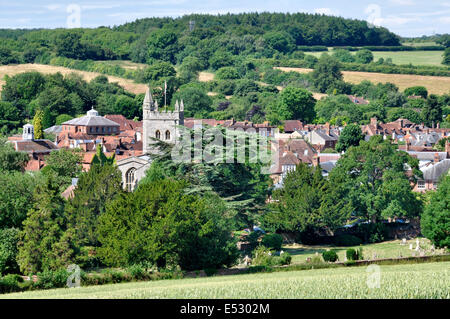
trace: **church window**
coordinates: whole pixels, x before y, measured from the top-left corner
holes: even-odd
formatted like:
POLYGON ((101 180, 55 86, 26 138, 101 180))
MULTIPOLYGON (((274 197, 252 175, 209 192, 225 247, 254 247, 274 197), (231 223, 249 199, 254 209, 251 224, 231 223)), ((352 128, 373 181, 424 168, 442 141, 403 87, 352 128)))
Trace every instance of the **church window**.
POLYGON ((165 133, 165 138, 166 140, 170 140, 170 132, 168 129, 165 133))
POLYGON ((132 192, 134 190, 135 184, 135 173, 136 169, 134 168, 130 168, 126 173, 126 189, 128 192, 132 192))
POLYGON ((161 138, 161 134, 159 130, 158 129, 155 133, 155 135, 156 139, 160 139, 161 138))

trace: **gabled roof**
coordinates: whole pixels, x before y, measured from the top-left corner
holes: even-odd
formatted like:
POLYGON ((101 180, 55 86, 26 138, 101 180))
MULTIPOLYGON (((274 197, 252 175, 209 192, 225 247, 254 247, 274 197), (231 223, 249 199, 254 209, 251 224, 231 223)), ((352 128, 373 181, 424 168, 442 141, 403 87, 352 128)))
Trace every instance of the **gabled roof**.
POLYGON ((421 168, 421 170, 423 174, 423 179, 426 180, 430 180, 437 181, 442 175, 447 173, 449 171, 450 167, 450 159, 446 159, 437 163, 433 163, 432 165, 425 167, 421 168))
POLYGON ((57 150, 58 148, 54 143, 49 140, 43 139, 40 139, 36 140, 23 140, 15 141, 13 142, 15 146, 16 151, 22 151, 32 153, 30 152, 39 153, 45 153, 49 152, 53 150, 57 150))

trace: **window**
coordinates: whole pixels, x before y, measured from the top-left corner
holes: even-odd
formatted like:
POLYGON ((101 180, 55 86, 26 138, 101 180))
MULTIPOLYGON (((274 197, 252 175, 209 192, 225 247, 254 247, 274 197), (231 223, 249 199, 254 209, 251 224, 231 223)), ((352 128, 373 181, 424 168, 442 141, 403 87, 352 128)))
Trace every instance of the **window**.
POLYGON ((161 134, 159 130, 158 129, 155 133, 155 137, 156 139, 160 139, 161 138, 161 134))
POLYGON ((165 133, 165 138, 166 140, 170 140, 170 132, 168 129, 165 133))
POLYGON ((96 127, 96 131, 98 134, 99 130, 99 127, 96 127))
POLYGON ((93 127, 90 127, 90 131, 92 134, 93 130, 93 127))
POLYGON ((425 189, 425 181, 423 180, 419 180, 418 183, 418 189, 425 189))
POLYGON ((134 190, 135 184, 135 173, 136 169, 134 168, 130 168, 126 173, 126 189, 128 192, 132 192, 134 190))

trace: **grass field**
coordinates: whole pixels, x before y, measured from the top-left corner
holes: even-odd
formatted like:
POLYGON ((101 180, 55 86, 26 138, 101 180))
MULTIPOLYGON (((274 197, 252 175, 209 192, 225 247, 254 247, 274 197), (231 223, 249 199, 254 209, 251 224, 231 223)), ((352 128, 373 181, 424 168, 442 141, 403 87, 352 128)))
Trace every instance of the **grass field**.
MULTIPOLYGON (((416 239, 406 240, 406 245, 401 245, 402 241, 398 240, 388 241, 379 243, 362 245, 364 259, 381 259, 388 258, 407 257, 418 256, 418 253, 414 250, 416 246, 416 239), (413 246, 413 250, 409 249, 411 243, 413 246)), ((295 244, 293 245, 289 245, 283 246, 283 250, 290 253, 292 256, 292 263, 301 263, 305 262, 307 258, 312 258, 317 252, 320 256, 323 251, 330 249, 336 250, 340 261, 344 261, 347 249, 353 248, 357 250, 360 246, 347 247, 317 246, 295 244)), ((425 255, 431 255, 431 244, 429 240, 425 238, 419 238, 421 248, 426 250, 425 255)), ((436 250, 434 254, 441 254, 445 252, 442 250, 436 250)))
MULTIPOLYGON (((399 74, 390 74, 366 72, 346 71, 342 71, 345 81, 352 83, 359 83, 364 80, 368 80, 375 83, 381 83, 390 82, 396 84, 401 91, 409 87, 416 86, 422 86, 426 87, 429 93, 439 94, 450 93, 450 77, 430 76, 399 74)), ((276 68, 287 72, 292 71, 303 73, 308 73, 312 71, 312 69, 303 68, 281 67, 276 67, 276 68)))
POLYGON ((117 284, 100 286, 83 287, 74 289, 67 288, 0 295, 0 298, 184 298, 188 299, 221 298, 229 299, 236 298, 277 298, 281 299, 300 298, 450 298, 450 262, 431 263, 387 266, 380 266, 378 273, 370 272, 375 268, 359 267, 351 267, 268 273, 264 273, 214 277, 117 284), (379 277, 379 289, 376 284, 369 287, 368 283, 375 283, 379 277))
MULTIPOLYGON (((0 93, 4 84, 5 84, 4 77, 6 75, 12 76, 20 73, 34 71, 40 72, 46 74, 51 74, 59 72, 64 75, 72 73, 80 74, 84 80, 89 81, 102 74, 94 72, 81 71, 67 68, 63 67, 39 64, 22 64, 18 65, 12 65, 0 66, 0 93)), ((104 75, 109 79, 110 82, 116 82, 127 90, 133 93, 137 94, 141 93, 145 93, 146 88, 146 84, 140 84, 136 83, 132 80, 122 78, 108 75, 104 75)), ((136 67, 136 65, 130 62, 129 67, 136 67)), ((123 67, 123 61, 119 61, 122 63, 123 67)))
MULTIPOLYGON (((391 58, 393 63, 397 65, 406 65, 411 63, 413 65, 422 65, 443 66, 442 62, 443 58, 443 51, 373 51, 374 61, 376 61, 380 58, 386 59, 387 58, 391 58)), ((308 52, 304 54, 309 54, 314 56, 320 58, 323 52, 308 52)), ((327 53, 332 54, 332 52, 330 51, 327 53)), ((350 53, 354 54, 357 52, 352 52, 350 53)))

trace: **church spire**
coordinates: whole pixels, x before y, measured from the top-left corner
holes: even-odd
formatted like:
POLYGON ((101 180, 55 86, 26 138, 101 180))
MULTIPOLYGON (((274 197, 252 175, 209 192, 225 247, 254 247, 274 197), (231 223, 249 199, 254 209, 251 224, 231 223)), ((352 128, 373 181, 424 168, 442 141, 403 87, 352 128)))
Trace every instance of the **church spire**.
POLYGON ((153 99, 150 88, 148 86, 146 92, 145 97, 143 103, 143 109, 151 109, 153 105, 154 104, 153 99))

